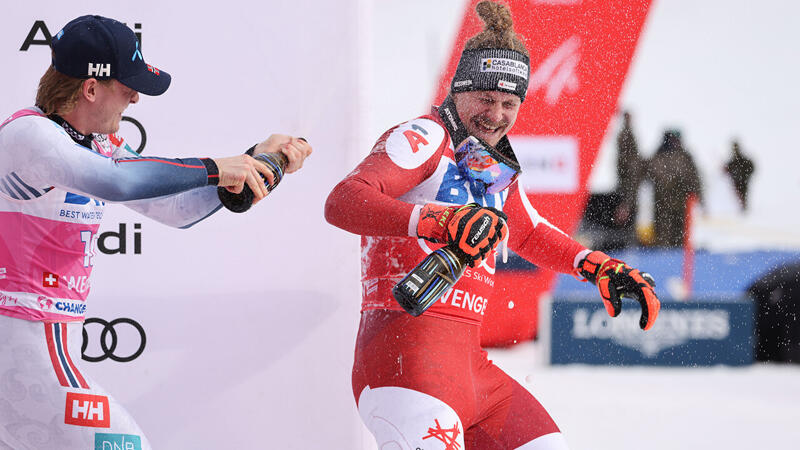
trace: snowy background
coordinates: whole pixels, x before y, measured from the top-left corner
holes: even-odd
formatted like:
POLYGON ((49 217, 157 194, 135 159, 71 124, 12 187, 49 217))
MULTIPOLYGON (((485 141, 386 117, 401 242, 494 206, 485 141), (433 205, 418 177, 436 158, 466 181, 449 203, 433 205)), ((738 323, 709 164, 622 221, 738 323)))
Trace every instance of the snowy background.
MULTIPOLYGON (((743 0, 711 0, 698 3, 686 0, 654 1, 621 94, 619 109, 632 111, 633 127, 643 157, 654 154, 666 128, 681 128, 684 144, 694 157, 705 185, 708 211, 701 212, 695 234, 697 245, 711 249, 800 248, 800 212, 794 205, 800 204, 800 157, 796 135, 800 122, 800 64, 795 56, 800 30, 793 24, 800 10, 797 3, 775 0, 754 3, 743 0), (744 153, 755 161, 756 171, 750 183, 750 210, 745 216, 738 212, 732 187, 722 168, 730 156, 731 140, 737 137, 744 153)), ((365 81, 373 95, 364 99, 367 141, 373 142, 387 128, 428 110, 466 4, 463 0, 366 2, 367 14, 374 19, 366 23, 365 34, 374 37, 364 42, 363 54, 380 62, 364 68, 372 75, 365 81)), ((594 192, 611 191, 616 183, 616 136, 622 119, 612 120, 589 185, 594 192)), ((642 189, 642 220, 648 220, 650 212, 647 189, 642 189)))
MULTIPOLYGON (((652 156, 666 128, 681 128, 685 146, 693 154, 705 183, 708 210, 701 212, 695 231, 695 245, 717 250, 800 249, 800 177, 797 170, 800 159, 795 134, 800 124, 800 65, 796 57, 800 30, 795 24, 800 4, 783 1, 710 0, 706 1, 671 0, 653 2, 618 104, 633 113, 633 127, 643 156, 652 156), (756 171, 751 183, 749 213, 738 213, 732 188, 722 171, 733 138, 738 138, 745 154, 755 161, 756 171)), ((577 366, 555 367, 544 365, 538 343, 529 342, 510 349, 490 349, 490 357, 536 395, 560 425, 572 449, 712 449, 797 448, 800 444, 800 429, 795 425, 800 413, 800 368, 761 364, 740 368, 634 368, 577 366)), ((362 152, 389 126, 427 112, 465 5, 463 0, 368 1, 369 38, 362 50, 381 62, 368 67, 367 83, 373 95, 363 98, 368 142, 362 152)), ((616 136, 620 121, 613 120, 603 143, 590 184, 594 192, 612 191, 616 180, 616 136)), ((642 220, 647 220, 647 188, 642 191, 642 220)), ((364 449, 375 448, 364 430, 364 449)))

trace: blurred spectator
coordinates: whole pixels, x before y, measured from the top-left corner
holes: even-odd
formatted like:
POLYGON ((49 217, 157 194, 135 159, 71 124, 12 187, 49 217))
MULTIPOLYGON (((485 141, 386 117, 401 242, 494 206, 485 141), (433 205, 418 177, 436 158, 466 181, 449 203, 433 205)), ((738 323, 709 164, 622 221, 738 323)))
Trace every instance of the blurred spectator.
POLYGON ((746 211, 748 207, 747 197, 750 179, 755 169, 753 161, 741 153, 739 142, 735 139, 732 143, 732 153, 731 158, 724 167, 726 172, 730 177, 733 183, 742 211, 746 211))
POLYGON ((702 205, 703 201, 701 181, 694 160, 682 145, 680 130, 665 130, 662 144, 657 150, 654 156, 646 163, 645 178, 653 183, 654 193, 654 245, 664 247, 679 247, 683 245, 687 203, 690 196, 695 195, 702 205))
POLYGON ((589 197, 583 219, 575 237, 586 246, 603 251, 614 251, 639 244, 636 232, 636 226, 638 210, 638 189, 643 178, 644 162, 639 154, 637 142, 632 129, 631 114, 626 110, 622 115, 622 126, 617 136, 617 183, 614 191, 607 193, 593 193, 589 197))
POLYGON ((756 341, 755 356, 757 361, 776 361, 796 363, 800 363, 800 262, 793 262, 778 267, 763 275, 747 289, 755 301, 756 313, 756 341))
POLYGON ((614 215, 621 203, 619 194, 615 192, 607 193, 592 193, 589 197, 583 218, 575 235, 575 239, 585 246, 606 252, 610 252, 629 247, 632 243, 634 236, 630 236, 617 222, 614 215))
POLYGON ((617 185, 615 191, 619 202, 614 211, 614 222, 619 228, 620 238, 623 242, 623 247, 637 244, 635 229, 638 210, 638 190, 643 174, 643 162, 638 150, 637 142, 632 130, 630 112, 626 111, 623 114, 623 125, 617 137, 617 185))

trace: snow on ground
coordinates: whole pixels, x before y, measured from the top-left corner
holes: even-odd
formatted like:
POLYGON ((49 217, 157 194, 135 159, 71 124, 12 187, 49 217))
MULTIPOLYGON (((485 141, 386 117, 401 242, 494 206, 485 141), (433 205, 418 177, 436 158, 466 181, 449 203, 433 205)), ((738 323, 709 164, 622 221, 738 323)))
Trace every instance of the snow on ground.
POLYGON ((800 447, 800 428, 796 425, 800 416, 800 365, 760 364, 738 368, 724 367, 684 367, 668 368, 588 366, 584 365, 550 366, 543 364, 538 343, 529 342, 507 349, 490 349, 489 357, 535 395, 555 419, 564 433, 572 450, 608 450, 645 449, 649 450, 738 449, 784 449, 800 447))

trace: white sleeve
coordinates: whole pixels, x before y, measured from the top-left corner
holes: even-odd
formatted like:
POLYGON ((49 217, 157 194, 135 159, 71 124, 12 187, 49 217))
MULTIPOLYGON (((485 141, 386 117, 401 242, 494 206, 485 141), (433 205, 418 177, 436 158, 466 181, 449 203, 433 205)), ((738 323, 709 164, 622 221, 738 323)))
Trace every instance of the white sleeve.
POLYGON ((0 130, 0 168, 4 174, 13 172, 31 186, 50 186, 109 202, 117 202, 165 196, 209 185, 209 171, 204 161, 197 158, 171 159, 149 157, 111 158, 76 144, 58 124, 44 117, 28 116, 11 121, 0 130))
POLYGON ((122 203, 131 209, 166 225, 178 228, 188 228, 210 216, 220 209, 222 205, 219 200, 216 185, 195 189, 178 194, 151 199, 129 201, 122 203))

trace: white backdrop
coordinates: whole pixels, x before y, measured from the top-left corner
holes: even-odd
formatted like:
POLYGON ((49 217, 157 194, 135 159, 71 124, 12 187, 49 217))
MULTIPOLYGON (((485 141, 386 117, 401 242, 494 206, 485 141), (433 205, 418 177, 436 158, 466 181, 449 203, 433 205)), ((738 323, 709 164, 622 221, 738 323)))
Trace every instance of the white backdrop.
MULTIPOLYGON (((242 152, 274 131, 307 137, 316 150, 302 171, 288 177, 268 199, 243 216, 223 211, 188 230, 170 229, 117 205, 109 205, 101 231, 117 231, 120 223, 127 225, 127 253, 97 256, 87 317, 135 319, 148 333, 145 352, 133 362, 83 362, 83 369, 127 406, 156 448, 352 448, 362 434, 350 387, 350 373, 359 306, 357 238, 326 224, 322 206, 329 190, 354 164, 345 154, 359 145, 358 41, 356 1, 231 2, 213 7, 190 1, 174 2, 33 2, 4 9, 0 22, 0 57, 4 69, 0 75, 0 117, 33 103, 37 81, 50 62, 49 49, 41 44, 19 50, 36 20, 42 20, 53 35, 70 19, 89 12, 109 16, 140 28, 144 60, 172 74, 174 83, 163 97, 143 97, 125 113, 141 122, 147 133, 145 154, 163 156, 228 156, 242 152), (134 227, 138 222, 142 254, 134 254, 134 227)), ((131 354, 139 339, 121 327, 118 354, 131 354)), ((122 133, 136 146, 140 139, 131 125, 123 123, 122 133)), ((99 353, 98 333, 91 333, 88 353, 99 353)), ((117 241, 110 238, 105 244, 115 249, 117 241)))

